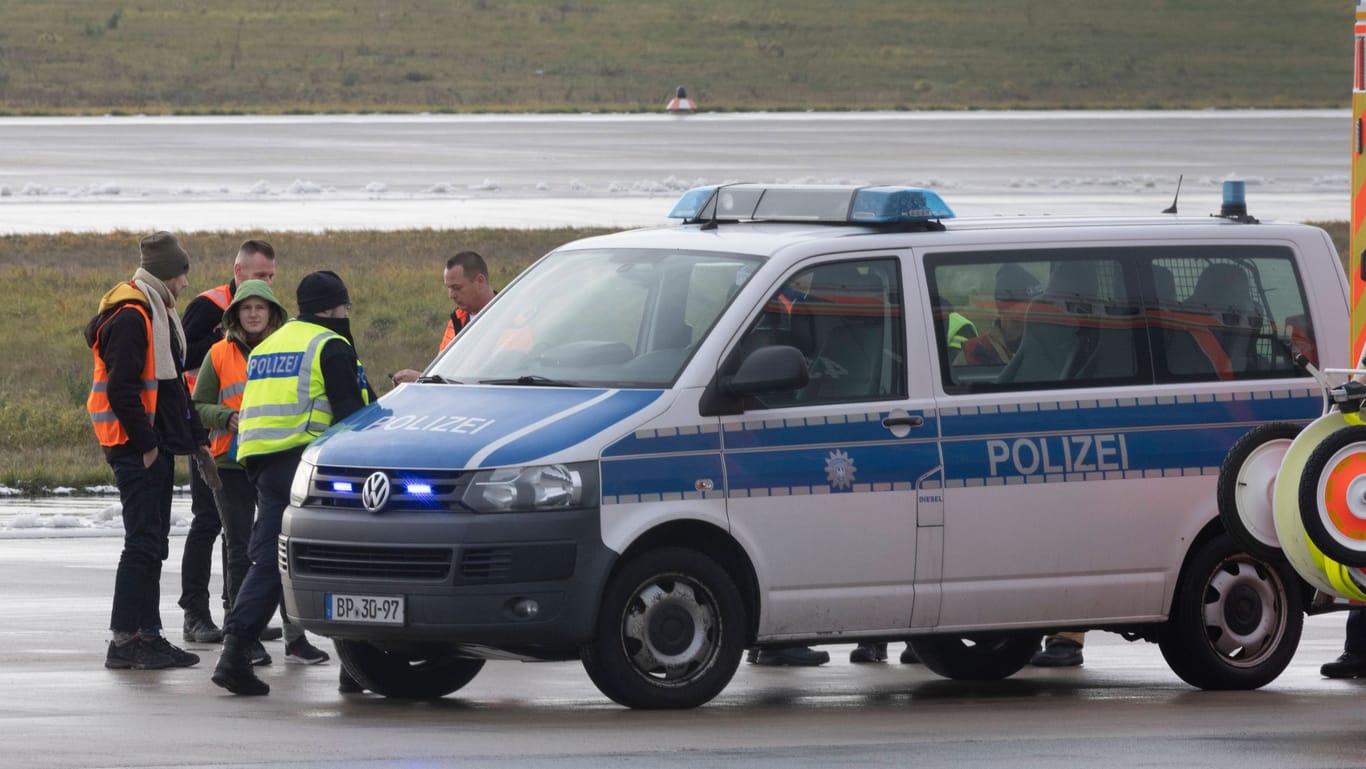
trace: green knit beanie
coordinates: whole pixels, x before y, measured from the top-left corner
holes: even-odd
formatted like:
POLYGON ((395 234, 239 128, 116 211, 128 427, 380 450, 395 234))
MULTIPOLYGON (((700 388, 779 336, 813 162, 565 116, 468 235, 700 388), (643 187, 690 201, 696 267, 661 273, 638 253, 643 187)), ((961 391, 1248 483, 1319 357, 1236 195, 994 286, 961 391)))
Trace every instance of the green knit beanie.
POLYGON ((162 281, 168 281, 189 272, 190 262, 188 254, 179 244, 174 235, 164 230, 143 238, 140 243, 141 255, 141 267, 162 281))

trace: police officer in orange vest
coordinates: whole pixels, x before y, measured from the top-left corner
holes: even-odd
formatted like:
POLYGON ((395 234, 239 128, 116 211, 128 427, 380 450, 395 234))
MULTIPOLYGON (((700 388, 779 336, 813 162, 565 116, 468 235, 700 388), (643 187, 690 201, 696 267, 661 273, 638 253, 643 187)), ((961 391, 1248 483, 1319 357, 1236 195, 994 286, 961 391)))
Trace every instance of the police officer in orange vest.
POLYGON ((112 639, 107 647, 105 667, 117 669, 153 669, 194 666, 200 659, 165 640, 159 610, 161 569, 168 554, 174 454, 198 455, 210 484, 218 485, 206 433, 190 404, 183 377, 185 337, 175 306, 178 295, 188 286, 189 256, 171 233, 160 231, 141 240, 141 264, 131 280, 117 284, 102 298, 97 313, 85 328, 85 338, 93 353, 94 375, 87 406, 94 430, 114 474, 122 505, 124 542, 116 573, 111 620, 112 639))
MULTIPOLYGON (((220 513, 210 490, 192 472, 190 485, 192 520, 185 541, 181 564, 182 588, 179 603, 184 612, 183 638, 186 642, 220 643, 223 635, 210 616, 209 591, 214 544, 222 528, 220 513)), ((189 303, 184 314, 184 328, 187 342, 186 361, 192 368, 186 371, 189 391, 194 392, 199 366, 211 346, 223 338, 222 318, 239 286, 247 280, 262 280, 270 285, 275 273, 275 249, 263 240, 247 240, 238 248, 233 267, 233 278, 227 283, 203 291, 189 303)), ((231 601, 225 567, 223 605, 226 610, 231 601)), ((279 628, 267 628, 266 640, 278 637, 279 628)))
MULTIPOLYGON (((437 352, 444 350, 475 314, 481 311, 492 299, 496 292, 491 287, 487 265, 483 257, 472 251, 462 251, 447 259, 443 279, 449 297, 456 305, 451 315, 437 352)), ((422 372, 412 369, 403 369, 389 376, 394 385, 415 381, 422 372)))

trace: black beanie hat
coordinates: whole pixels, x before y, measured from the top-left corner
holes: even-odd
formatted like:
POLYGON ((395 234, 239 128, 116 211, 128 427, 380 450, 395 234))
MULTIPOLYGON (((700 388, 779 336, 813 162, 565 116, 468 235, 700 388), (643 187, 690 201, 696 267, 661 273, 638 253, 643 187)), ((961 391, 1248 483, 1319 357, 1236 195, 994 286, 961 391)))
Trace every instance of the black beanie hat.
POLYGON ((165 231, 159 231, 142 239, 140 243, 141 260, 140 267, 162 281, 172 280, 188 272, 190 265, 189 256, 179 244, 174 235, 165 231))
POLYGON ((350 302, 347 289, 343 281, 335 272, 325 270, 311 273, 305 276, 299 284, 296 293, 297 304, 301 315, 314 314, 327 311, 350 302))

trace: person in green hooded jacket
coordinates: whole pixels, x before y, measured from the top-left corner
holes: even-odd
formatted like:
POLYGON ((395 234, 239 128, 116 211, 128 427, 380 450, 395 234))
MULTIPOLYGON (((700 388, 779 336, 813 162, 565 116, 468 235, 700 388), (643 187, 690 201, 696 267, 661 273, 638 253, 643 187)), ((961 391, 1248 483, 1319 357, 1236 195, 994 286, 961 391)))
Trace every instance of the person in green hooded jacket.
MULTIPOLYGON (((251 564, 248 552, 256 505, 256 492, 243 466, 236 461, 239 411, 247 377, 247 360, 253 348, 282 325, 287 317, 286 310, 273 293, 270 284, 260 280, 247 280, 238 285, 222 320, 224 338, 212 345, 203 360, 192 398, 200 419, 210 431, 210 449, 218 464, 222 487, 213 494, 222 521, 225 550, 225 581, 230 601, 234 601, 251 564)), ((289 620, 281 606, 287 661, 314 664, 326 662, 330 655, 309 643, 302 628, 289 620)), ((252 643, 251 660, 254 665, 270 664, 270 657, 258 640, 252 643)))

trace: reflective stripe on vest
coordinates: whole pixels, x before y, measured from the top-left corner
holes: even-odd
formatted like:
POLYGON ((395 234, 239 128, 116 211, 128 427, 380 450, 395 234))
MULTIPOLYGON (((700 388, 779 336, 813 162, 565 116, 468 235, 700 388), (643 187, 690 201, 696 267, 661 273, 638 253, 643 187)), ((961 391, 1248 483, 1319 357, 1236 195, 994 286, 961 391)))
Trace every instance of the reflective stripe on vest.
MULTIPOLYGON (((239 412, 238 461, 255 455, 276 453, 309 443, 333 423, 331 408, 326 396, 320 352, 324 344, 334 339, 345 341, 343 337, 319 325, 292 319, 256 347, 247 362, 247 382, 239 412)), ((362 399, 368 404, 368 394, 362 386, 362 399)))
MULTIPOLYGON (((226 311, 232 298, 230 291, 231 284, 224 284, 201 292, 197 297, 208 297, 221 311, 226 311)), ((192 395, 197 381, 197 367, 191 371, 186 371, 185 378, 188 392, 192 395)), ((213 327, 215 332, 221 328, 221 323, 213 327)), ((187 361, 191 364, 196 364, 200 361, 187 361)))
POLYGON ((153 331, 149 314, 143 306, 134 302, 126 305, 110 315, 97 330, 92 351, 94 362, 94 371, 92 385, 86 406, 95 432, 100 445, 108 447, 121 445, 128 442, 130 437, 114 412, 108 398, 108 372, 99 348, 99 333, 107 323, 125 308, 132 308, 141 315, 145 324, 147 347, 144 366, 141 374, 142 386, 140 398, 150 424, 154 423, 159 385, 155 372, 155 352, 153 346, 153 331))
MULTIPOLYGON (((210 360, 219 383, 218 403, 223 406, 240 412, 242 397, 245 390, 247 378, 247 365, 246 358, 236 343, 227 338, 214 344, 209 350, 210 360)), ((232 447, 234 432, 227 429, 214 428, 210 433, 211 453, 215 456, 222 456, 229 453, 232 447)))

